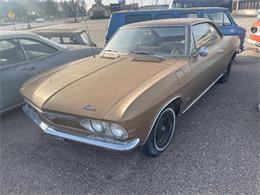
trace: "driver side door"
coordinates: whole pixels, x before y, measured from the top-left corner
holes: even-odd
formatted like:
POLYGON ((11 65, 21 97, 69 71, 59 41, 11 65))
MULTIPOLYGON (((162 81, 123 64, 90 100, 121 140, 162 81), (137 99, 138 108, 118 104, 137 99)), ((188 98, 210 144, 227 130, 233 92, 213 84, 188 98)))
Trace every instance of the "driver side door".
POLYGON ((191 51, 192 55, 189 62, 191 66, 193 74, 193 78, 191 84, 193 89, 193 93, 191 95, 191 101, 190 106, 200 97, 216 82, 220 75, 222 70, 224 73, 224 67, 221 62, 222 55, 223 51, 221 47, 221 37, 216 38, 213 31, 212 27, 210 23, 204 22, 206 23, 201 23, 191 26, 192 44, 191 51), (203 47, 208 48, 208 55, 204 57, 200 56, 198 51, 203 47))

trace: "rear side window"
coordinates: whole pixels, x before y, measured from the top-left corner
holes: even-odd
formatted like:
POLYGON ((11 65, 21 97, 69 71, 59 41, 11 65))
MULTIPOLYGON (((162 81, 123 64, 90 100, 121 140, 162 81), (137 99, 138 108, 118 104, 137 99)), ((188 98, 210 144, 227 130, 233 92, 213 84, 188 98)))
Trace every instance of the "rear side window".
POLYGON ((138 22, 152 20, 152 16, 149 14, 140 14, 138 15, 130 15, 126 17, 126 24, 128 24, 138 22))
POLYGON ((89 44, 90 42, 89 36, 88 36, 86 32, 84 32, 80 34, 80 36, 82 40, 85 44, 89 44))
POLYGON ((204 13, 203 12, 202 17, 213 21, 217 24, 220 25, 230 25, 231 23, 231 22, 226 13, 224 12, 214 12, 210 13, 204 13))
POLYGON ((180 18, 198 18, 198 14, 196 13, 181 13, 180 16, 180 18))
POLYGON ((13 64, 21 62, 26 61, 26 58, 21 46, 18 40, 16 39, 11 39, 7 40, 1 40, 0 43, 0 66, 3 65, 13 64))
POLYGON ((159 14, 155 16, 155 19, 164 19, 175 18, 175 15, 171 14, 159 14))
POLYGON ((25 51, 28 58, 28 59, 32 60, 34 59, 38 59, 49 56, 57 51, 58 50, 50 46, 36 40, 32 39, 20 39, 20 43, 21 43, 25 51))

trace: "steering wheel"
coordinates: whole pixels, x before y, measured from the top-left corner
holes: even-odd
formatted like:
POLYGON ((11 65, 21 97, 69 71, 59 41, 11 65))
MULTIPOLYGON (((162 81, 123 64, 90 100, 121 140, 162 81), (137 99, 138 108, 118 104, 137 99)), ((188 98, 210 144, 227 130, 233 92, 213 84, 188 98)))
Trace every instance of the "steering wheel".
POLYGON ((179 56, 184 54, 185 52, 184 53, 185 49, 185 44, 184 43, 180 43, 175 45, 174 46, 174 47, 171 52, 171 55, 175 56, 179 56))

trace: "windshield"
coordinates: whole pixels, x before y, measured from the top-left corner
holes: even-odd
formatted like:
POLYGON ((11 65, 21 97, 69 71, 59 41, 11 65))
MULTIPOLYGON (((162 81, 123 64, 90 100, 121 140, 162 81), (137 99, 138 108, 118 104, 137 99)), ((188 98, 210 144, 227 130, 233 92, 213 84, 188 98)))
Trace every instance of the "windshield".
POLYGON ((109 51, 123 53, 129 53, 150 54, 155 54, 166 57, 170 57, 185 56, 186 54, 186 43, 185 38, 186 30, 185 26, 176 26, 174 27, 149 27, 127 28, 123 28, 118 31, 108 44, 105 49, 105 51, 109 51))

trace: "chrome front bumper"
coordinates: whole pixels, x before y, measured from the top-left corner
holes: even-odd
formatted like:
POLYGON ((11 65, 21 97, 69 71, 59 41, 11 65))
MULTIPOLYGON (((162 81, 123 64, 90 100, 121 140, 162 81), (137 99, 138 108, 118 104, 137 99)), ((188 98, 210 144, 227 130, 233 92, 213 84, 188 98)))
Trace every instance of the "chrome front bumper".
POLYGON ((249 43, 256 46, 260 47, 260 42, 258 42, 249 38, 247 40, 248 44, 249 43))
POLYGON ((92 145, 111 150, 124 152, 122 151, 130 151, 137 147, 140 141, 140 140, 141 139, 137 138, 130 140, 120 141, 116 141, 99 137, 89 136, 82 137, 75 135, 65 133, 56 129, 50 125, 42 121, 37 113, 27 104, 23 106, 23 110, 26 114, 30 118, 47 134, 75 141, 87 144, 92 145))

